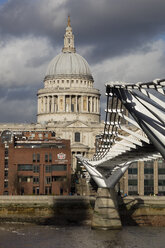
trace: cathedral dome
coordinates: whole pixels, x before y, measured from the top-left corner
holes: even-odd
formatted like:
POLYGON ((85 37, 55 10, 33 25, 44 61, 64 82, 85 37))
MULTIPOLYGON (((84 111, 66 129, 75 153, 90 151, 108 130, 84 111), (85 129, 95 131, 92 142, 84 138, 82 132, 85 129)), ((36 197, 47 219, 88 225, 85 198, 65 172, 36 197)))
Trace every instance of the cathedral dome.
MULTIPOLYGON (((48 122, 46 123, 58 122, 63 125, 63 123, 76 121, 89 122, 100 122, 100 95, 99 90, 92 87, 94 82, 89 66, 87 62, 83 57, 76 53, 76 50, 74 44, 74 36, 72 32, 72 28, 70 24, 70 17, 68 17, 68 23, 64 37, 64 45, 62 49, 62 52, 52 59, 47 68, 44 81, 44 89, 40 89, 38 92, 38 122, 41 123, 48 122)), ((84 140, 87 138, 83 138, 84 140)))
POLYGON ((74 46, 74 36, 72 32, 72 28, 70 24, 70 17, 68 17, 68 25, 66 29, 66 32, 64 36, 64 46, 61 53, 56 56, 49 64, 46 72, 45 79, 44 81, 53 79, 70 78, 76 78, 76 79, 80 78, 85 80, 89 80, 93 81, 93 78, 91 74, 89 66, 87 62, 83 57, 76 53, 76 50, 74 46))
POLYGON ((77 76, 75 77, 80 77, 80 76, 85 78, 91 80, 93 79, 91 74, 89 66, 87 62, 83 57, 78 54, 74 52, 63 52, 59 54, 49 63, 46 73, 45 78, 51 78, 68 77, 73 76, 71 77, 77 76))

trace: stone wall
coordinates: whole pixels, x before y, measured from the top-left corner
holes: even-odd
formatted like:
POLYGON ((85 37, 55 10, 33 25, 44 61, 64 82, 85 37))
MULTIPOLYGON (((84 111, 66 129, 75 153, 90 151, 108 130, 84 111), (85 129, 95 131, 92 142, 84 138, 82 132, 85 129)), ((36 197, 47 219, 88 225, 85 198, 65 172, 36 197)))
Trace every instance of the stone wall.
POLYGON ((119 211, 121 219, 122 225, 126 225, 155 226, 165 226, 165 197, 163 196, 139 196, 141 197, 135 196, 130 196, 123 198, 119 198, 119 211))
POLYGON ((11 221, 32 222, 46 224, 62 225, 73 224, 90 224, 92 216, 95 198, 91 197, 90 198, 86 197, 74 196, 0 196, 0 221, 11 221))
MULTIPOLYGON (((95 202, 95 197, 67 196, 0 196, 0 221, 11 221, 32 222, 45 224, 64 225, 82 225, 91 225, 95 202)), ((137 225, 160 226, 165 226, 165 197, 159 197, 157 196, 153 197, 149 197, 131 197, 119 198, 118 202, 119 204, 119 212, 121 219, 123 225, 137 225)))

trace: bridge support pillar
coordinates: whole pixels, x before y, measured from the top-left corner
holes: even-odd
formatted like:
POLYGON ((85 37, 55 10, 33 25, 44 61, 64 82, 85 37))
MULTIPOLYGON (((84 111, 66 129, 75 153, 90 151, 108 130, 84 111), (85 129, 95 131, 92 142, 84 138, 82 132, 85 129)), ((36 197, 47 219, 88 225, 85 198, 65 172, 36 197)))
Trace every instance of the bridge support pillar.
POLYGON ((116 189, 102 188, 98 188, 97 197, 96 199, 94 211, 92 223, 92 228, 95 229, 121 229, 122 227, 120 218, 118 210, 117 201, 117 196, 115 190, 116 189))

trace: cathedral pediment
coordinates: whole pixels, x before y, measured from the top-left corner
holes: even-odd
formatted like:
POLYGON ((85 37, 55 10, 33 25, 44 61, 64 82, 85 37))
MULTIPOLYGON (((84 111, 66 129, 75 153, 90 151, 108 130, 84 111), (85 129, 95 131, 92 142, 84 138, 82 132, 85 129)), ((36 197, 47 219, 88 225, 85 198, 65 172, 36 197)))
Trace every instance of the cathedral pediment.
POLYGON ((79 150, 84 149, 89 149, 89 146, 85 145, 81 143, 74 143, 71 145, 71 149, 75 148, 73 149, 78 148, 79 150))
POLYGON ((70 123, 65 125, 65 127, 76 128, 82 128, 89 127, 89 125, 85 123, 78 120, 77 120, 75 121, 74 121, 70 123))

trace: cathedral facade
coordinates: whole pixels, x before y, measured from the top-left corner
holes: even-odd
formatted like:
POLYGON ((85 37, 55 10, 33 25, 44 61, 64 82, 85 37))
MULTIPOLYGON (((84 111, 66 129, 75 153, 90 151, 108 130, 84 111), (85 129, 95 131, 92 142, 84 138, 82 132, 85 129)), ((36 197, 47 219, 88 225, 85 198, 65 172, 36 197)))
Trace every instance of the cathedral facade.
POLYGON ((68 23, 64 37, 64 46, 61 53, 60 53, 52 59, 47 68, 44 80, 44 87, 37 92, 38 101, 37 123, 33 124, 18 124, 10 123, 0 124, 0 131, 9 130, 16 132, 23 131, 34 131, 38 132, 46 130, 54 132, 55 136, 60 139, 69 139, 71 143, 72 161, 72 170, 76 171, 77 161, 75 157, 76 154, 81 154, 91 159, 95 151, 95 137, 103 131, 104 125, 100 119, 100 95, 99 91, 93 87, 94 81, 87 61, 77 53, 74 44, 74 36, 72 32, 72 28, 70 23, 70 19, 68 16, 68 23))

